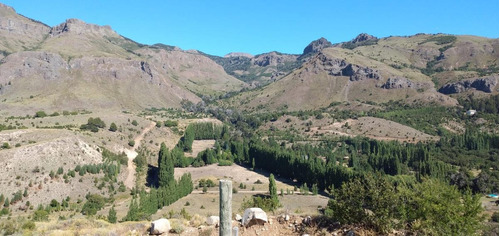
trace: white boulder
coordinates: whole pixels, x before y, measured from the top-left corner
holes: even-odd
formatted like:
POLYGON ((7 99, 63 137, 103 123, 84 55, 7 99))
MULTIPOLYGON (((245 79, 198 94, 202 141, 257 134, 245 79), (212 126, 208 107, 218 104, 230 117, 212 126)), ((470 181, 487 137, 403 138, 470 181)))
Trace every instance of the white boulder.
POLYGON ((206 223, 209 225, 219 225, 220 220, 219 216, 210 216, 206 219, 206 223))
POLYGON ((164 234, 169 232, 171 228, 169 220, 164 218, 162 218, 157 220, 156 220, 151 223, 150 234, 153 235, 159 235, 164 234))
POLYGON ((242 224, 246 227, 248 227, 257 224, 263 225, 268 222, 267 214, 260 208, 247 208, 244 213, 242 220, 242 224))

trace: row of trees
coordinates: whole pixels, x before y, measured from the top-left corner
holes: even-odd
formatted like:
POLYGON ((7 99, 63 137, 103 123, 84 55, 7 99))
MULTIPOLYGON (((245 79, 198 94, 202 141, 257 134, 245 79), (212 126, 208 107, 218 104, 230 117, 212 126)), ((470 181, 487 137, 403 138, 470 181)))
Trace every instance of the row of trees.
POLYGON ((165 143, 161 143, 157 164, 158 162, 157 172, 148 172, 151 173, 155 173, 155 176, 148 176, 149 179, 157 179, 158 181, 157 186, 153 186, 148 194, 143 188, 138 195, 135 192, 127 214, 123 219, 125 221, 134 221, 147 219, 159 209, 169 205, 192 192, 193 186, 191 175, 188 173, 183 175, 179 180, 175 180, 174 175, 174 168, 176 160, 176 154, 167 149, 165 143))
POLYGON ((183 150, 188 152, 192 151, 192 145, 194 140, 203 140, 216 139, 220 139, 228 135, 228 126, 217 125, 211 122, 203 122, 201 123, 192 123, 187 126, 183 137, 181 137, 177 146, 183 150))

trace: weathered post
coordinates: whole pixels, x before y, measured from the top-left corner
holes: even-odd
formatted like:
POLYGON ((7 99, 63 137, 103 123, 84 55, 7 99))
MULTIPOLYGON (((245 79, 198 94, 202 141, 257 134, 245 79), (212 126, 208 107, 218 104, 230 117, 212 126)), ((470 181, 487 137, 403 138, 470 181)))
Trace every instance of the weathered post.
POLYGON ((220 221, 219 236, 231 236, 232 218, 232 204, 231 206, 232 198, 232 182, 229 180, 219 180, 220 200, 220 209, 219 213, 220 221))

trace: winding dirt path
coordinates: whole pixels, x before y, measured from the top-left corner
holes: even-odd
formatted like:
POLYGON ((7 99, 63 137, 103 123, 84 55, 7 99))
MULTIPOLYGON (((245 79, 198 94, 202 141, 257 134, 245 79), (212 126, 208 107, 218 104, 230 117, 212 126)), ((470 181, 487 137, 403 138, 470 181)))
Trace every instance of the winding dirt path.
POLYGON ((135 185, 135 181, 136 167, 134 162, 133 161, 138 154, 138 153, 134 150, 138 148, 146 133, 148 133, 151 129, 155 127, 156 123, 155 122, 151 122, 151 124, 142 131, 134 140, 135 143, 133 147, 124 149, 124 151, 128 158, 127 171, 127 176, 124 182, 124 184, 128 189, 132 189, 135 185))

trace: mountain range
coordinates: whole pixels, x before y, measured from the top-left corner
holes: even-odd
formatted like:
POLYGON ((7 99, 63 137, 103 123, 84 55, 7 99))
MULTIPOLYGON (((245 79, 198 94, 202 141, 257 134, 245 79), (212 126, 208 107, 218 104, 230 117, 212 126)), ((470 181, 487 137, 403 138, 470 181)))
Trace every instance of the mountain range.
POLYGON ((252 111, 284 109, 301 110, 324 108, 336 103, 356 103, 374 107, 378 104, 396 100, 409 104, 437 103, 450 106, 458 105, 456 98, 473 94, 480 96, 498 93, 498 40, 483 37, 440 34, 419 34, 405 37, 395 36, 379 38, 366 34, 361 34, 351 41, 334 44, 323 38, 311 42, 300 55, 272 52, 254 55, 243 53, 231 53, 223 57, 210 55, 194 50, 185 51, 177 47, 162 44, 144 45, 122 36, 109 27, 89 24, 77 19, 70 19, 53 27, 18 14, 10 7, 0 3, 0 108, 4 114, 23 114, 37 110, 110 109, 121 110, 157 107, 180 107, 181 101, 186 100, 196 103, 207 97, 226 98, 220 103, 252 111))

